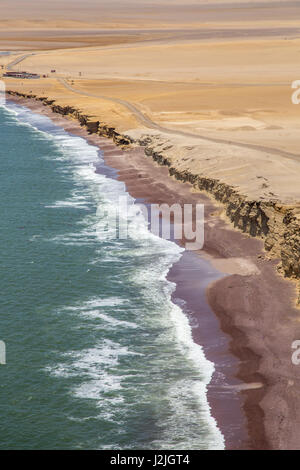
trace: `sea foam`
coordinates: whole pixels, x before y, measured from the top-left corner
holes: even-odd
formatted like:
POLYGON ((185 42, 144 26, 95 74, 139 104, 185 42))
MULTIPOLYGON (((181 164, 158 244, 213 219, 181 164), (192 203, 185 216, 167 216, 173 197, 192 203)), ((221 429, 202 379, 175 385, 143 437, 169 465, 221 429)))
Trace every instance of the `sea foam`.
MULTIPOLYGON (((87 246, 94 247, 95 258, 86 262, 92 266, 102 266, 104 270, 116 265, 119 271, 114 271, 114 284, 120 283, 121 297, 92 297, 73 304, 63 305, 53 312, 54 318, 63 315, 71 315, 78 320, 83 336, 89 327, 101 328, 102 340, 94 340, 93 346, 79 350, 72 350, 57 355, 57 362, 46 367, 45 372, 58 379, 73 380, 68 392, 76 399, 94 400, 99 419, 110 420, 125 429, 129 412, 134 417, 133 407, 147 407, 147 402, 154 406, 158 396, 156 390, 164 383, 164 399, 157 404, 158 416, 164 411, 163 400, 168 403, 169 411, 158 425, 159 437, 154 438, 148 448, 224 449, 224 439, 211 413, 207 398, 207 388, 214 370, 214 364, 206 359, 202 347, 193 342, 190 324, 182 309, 170 299, 176 285, 167 280, 167 275, 172 265, 181 258, 182 249, 173 242, 161 239, 150 232, 146 220, 131 217, 130 222, 134 228, 130 241, 111 240, 104 243, 97 235, 97 206, 101 203, 108 215, 116 205, 120 195, 127 195, 129 203, 134 204, 134 200, 126 191, 124 183, 95 172, 95 165, 104 161, 98 148, 87 143, 83 138, 72 136, 51 122, 49 118, 35 114, 25 108, 15 105, 8 105, 7 109, 20 125, 28 126, 43 139, 50 139, 57 150, 53 159, 60 163, 65 178, 72 179, 74 186, 72 193, 67 199, 44 205, 46 210, 81 210, 89 214, 83 214, 77 229, 48 239, 49 243, 80 247, 87 246), (182 366, 182 379, 174 371, 182 366), (131 333, 140 330, 139 337, 134 338, 131 333), (123 292, 127 282, 130 290, 123 292), (144 406, 140 401, 142 396, 144 406)), ((98 448, 108 448, 107 444, 100 443, 98 448)))

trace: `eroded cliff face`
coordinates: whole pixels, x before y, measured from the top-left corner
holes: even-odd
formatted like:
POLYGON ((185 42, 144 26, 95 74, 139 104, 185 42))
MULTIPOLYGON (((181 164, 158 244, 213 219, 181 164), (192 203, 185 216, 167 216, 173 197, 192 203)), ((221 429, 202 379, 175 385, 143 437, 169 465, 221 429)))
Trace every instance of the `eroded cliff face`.
POLYGON ((74 107, 68 106, 62 106, 57 104, 54 100, 50 100, 46 97, 38 97, 32 94, 26 94, 10 90, 6 93, 12 96, 39 101, 44 105, 50 107, 52 111, 63 116, 79 121, 81 126, 86 127, 87 131, 91 134, 96 133, 101 136, 113 139, 117 146, 118 145, 127 147, 129 145, 133 143, 132 139, 117 132, 114 128, 107 125, 98 121, 93 120, 93 117, 86 115, 79 110, 74 107))
POLYGON ((137 139, 119 133, 113 128, 84 114, 79 110, 70 106, 61 106, 46 98, 12 91, 7 92, 11 95, 41 101, 45 106, 49 106, 53 112, 79 121, 81 126, 85 126, 89 133, 95 133, 104 137, 111 138, 115 144, 125 149, 137 145, 144 147, 146 156, 150 157, 159 164, 168 167, 170 175, 181 181, 191 183, 196 190, 205 191, 224 205, 226 215, 236 228, 251 236, 261 238, 264 242, 264 246, 270 257, 279 260, 278 270, 285 276, 296 280, 298 287, 298 304, 300 304, 300 203, 290 205, 284 204, 277 200, 255 200, 240 192, 234 187, 218 179, 212 178, 191 170, 187 164, 181 163, 185 160, 188 161, 169 140, 146 133, 137 139), (180 165, 178 165, 178 154, 180 158, 180 165))
POLYGON ((267 201, 250 199, 245 195, 241 194, 233 187, 217 179, 210 178, 197 174, 190 170, 178 170, 172 161, 172 150, 167 146, 162 146, 158 151, 156 138, 146 136, 138 140, 139 144, 145 147, 145 154, 152 157, 159 164, 168 166, 170 175, 184 182, 190 182, 196 190, 205 191, 224 205, 226 214, 235 227, 251 236, 260 238, 264 240, 264 246, 270 257, 279 260, 278 270, 287 277, 297 280, 298 288, 298 301, 300 305, 300 203, 295 205, 288 205, 272 200, 267 201))

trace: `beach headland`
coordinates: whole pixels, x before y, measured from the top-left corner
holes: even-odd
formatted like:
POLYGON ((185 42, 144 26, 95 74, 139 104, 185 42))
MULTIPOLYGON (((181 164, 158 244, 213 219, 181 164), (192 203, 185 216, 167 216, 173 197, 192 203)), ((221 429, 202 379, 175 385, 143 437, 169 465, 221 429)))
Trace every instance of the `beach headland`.
POLYGON ((225 437, 227 448, 236 449, 243 448, 258 449, 281 448, 295 448, 299 445, 296 430, 299 421, 297 388, 300 372, 291 361, 291 343, 300 336, 298 311, 295 307, 296 291, 294 284, 282 278, 276 271, 277 260, 271 260, 264 251, 263 242, 233 229, 220 215, 220 208, 206 194, 193 191, 190 182, 182 183, 168 176, 168 166, 162 166, 145 155, 143 147, 132 145, 132 149, 124 150, 124 142, 117 146, 118 136, 115 142, 92 132, 78 122, 63 117, 37 101, 14 96, 9 96, 17 103, 25 105, 34 111, 46 114, 68 131, 82 136, 100 148, 108 165, 118 170, 118 178, 126 183, 127 188, 132 196, 145 200, 149 203, 198 202, 204 203, 206 217, 204 250, 198 255, 193 252, 186 252, 179 263, 170 270, 169 279, 175 282, 177 287, 173 297, 185 300, 185 308, 196 319, 198 326, 193 329, 194 340, 203 346, 206 357, 215 363, 216 371, 208 388, 208 397, 212 412, 225 437), (206 304, 198 296, 205 282, 208 302, 212 310, 203 308, 206 304), (209 261, 216 268, 210 278, 207 278, 207 267, 202 266, 209 261), (216 314, 218 321, 213 320, 212 311, 216 314), (219 278, 218 273, 227 274, 219 278))

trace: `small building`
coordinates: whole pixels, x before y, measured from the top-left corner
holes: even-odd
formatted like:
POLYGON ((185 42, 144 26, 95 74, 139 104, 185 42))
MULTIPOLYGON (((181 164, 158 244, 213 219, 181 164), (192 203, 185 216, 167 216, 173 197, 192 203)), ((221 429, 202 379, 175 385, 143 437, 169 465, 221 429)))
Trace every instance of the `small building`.
POLYGON ((22 72, 18 72, 8 71, 3 74, 3 77, 11 78, 26 79, 39 79, 40 77, 40 75, 34 73, 22 72))

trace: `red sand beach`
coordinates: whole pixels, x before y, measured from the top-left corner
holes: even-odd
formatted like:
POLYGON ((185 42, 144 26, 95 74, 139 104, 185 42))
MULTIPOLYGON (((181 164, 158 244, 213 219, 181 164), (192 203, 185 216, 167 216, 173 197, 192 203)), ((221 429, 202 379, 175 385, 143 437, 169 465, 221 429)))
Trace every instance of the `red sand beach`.
POLYGON ((300 378, 300 369, 291 362, 291 342, 300 337, 300 327, 296 319, 298 311, 294 306, 295 290, 292 282, 283 279, 276 271, 276 262, 268 259, 265 255, 262 242, 235 230, 219 216, 219 208, 204 193, 192 192, 191 184, 179 182, 168 176, 168 168, 157 165, 150 157, 146 157, 141 147, 124 152, 108 139, 89 134, 79 124, 56 115, 40 104, 32 101, 14 98, 14 102, 25 105, 36 112, 46 114, 56 123, 64 127, 67 131, 84 137, 101 149, 106 164, 118 170, 118 179, 124 181, 128 191, 133 197, 142 199, 148 203, 203 203, 205 207, 205 248, 199 252, 185 252, 180 261, 172 267, 168 278, 177 285, 173 296, 175 303, 180 299, 185 301, 185 309, 193 326, 194 341, 201 344, 208 359, 214 362, 216 371, 208 388, 208 397, 212 413, 225 437, 226 449, 262 449, 299 447, 299 437, 297 433, 297 404, 299 400, 296 387, 300 378))

